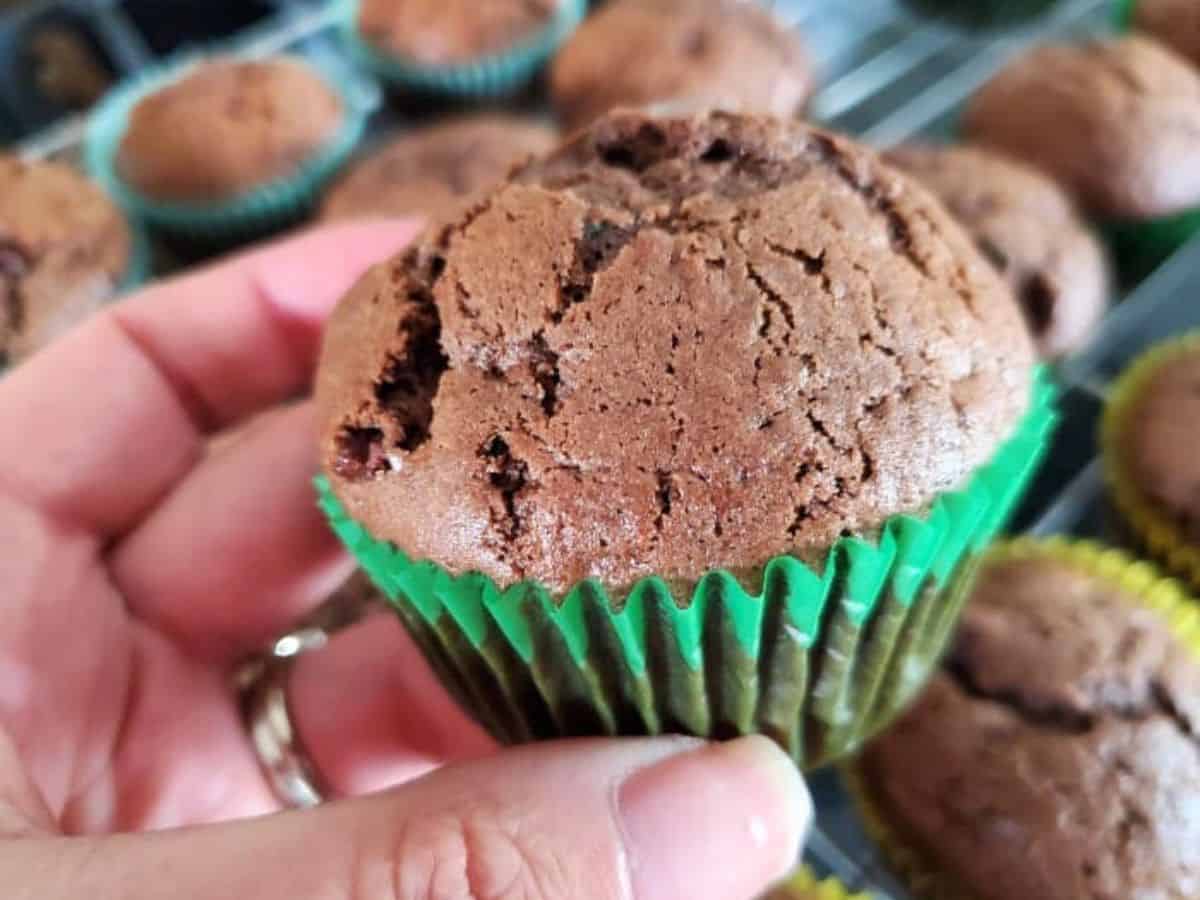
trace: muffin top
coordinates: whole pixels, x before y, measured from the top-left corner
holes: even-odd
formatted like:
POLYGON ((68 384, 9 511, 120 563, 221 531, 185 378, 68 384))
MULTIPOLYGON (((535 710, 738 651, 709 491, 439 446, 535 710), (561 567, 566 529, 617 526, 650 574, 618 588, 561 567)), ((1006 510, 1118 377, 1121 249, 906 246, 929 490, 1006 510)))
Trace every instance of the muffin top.
POLYGON ((1035 339, 1041 357, 1059 357, 1081 346, 1105 312, 1109 292, 1108 265, 1102 246, 1078 218, 1067 195, 1053 181, 1029 167, 982 148, 967 146, 913 146, 897 148, 884 155, 888 162, 911 174, 932 191, 967 229, 976 243, 1014 290, 1035 339))
POLYGON ((638 106, 667 101, 684 101, 693 105, 791 116, 800 110, 812 91, 814 77, 808 57, 797 35, 758 4, 731 0, 615 0, 586 21, 556 57, 551 73, 551 93, 561 117, 571 126, 582 125, 617 106, 638 106))
POLYGON ((503 179, 515 163, 526 157, 549 151, 556 141, 556 132, 550 127, 532 120, 498 114, 480 114, 448 121, 402 135, 358 162, 326 195, 320 217, 325 220, 372 216, 403 216, 418 215, 441 221, 465 209, 473 195, 503 179))
POLYGON ((1069 563, 1049 559, 986 564, 967 605, 956 649, 917 707, 866 751, 861 767, 871 796, 886 820, 940 870, 956 878, 973 898, 989 900, 1153 897, 1180 900, 1200 895, 1200 665, 1155 613, 1140 607, 1119 588, 1069 563))
POLYGON ((1200 5, 1192 0, 1137 0, 1134 9, 1132 23, 1134 27, 1159 41, 1195 64, 1200 66, 1200 5))
POLYGON ((939 492, 959 486, 1010 435, 1028 406, 1033 352, 1012 294, 931 196, 854 144, 794 122, 732 114, 657 119, 626 112, 602 119, 541 160, 530 162, 460 217, 365 277, 339 305, 328 327, 317 387, 323 465, 342 504, 376 537, 458 573, 477 569, 505 585, 530 577, 559 592, 587 576, 620 588, 651 572, 687 583, 715 566, 743 573, 784 552, 817 559, 844 533, 869 533, 893 513, 922 510, 939 492))
POLYGON ((981 89, 969 103, 965 113, 965 130, 970 138, 1000 149, 1045 171, 1065 187, 1088 212, 1103 218, 1136 220, 1163 217, 1200 205, 1200 106, 1200 74, 1179 57, 1146 38, 1133 36, 1120 39, 1038 47, 1016 58, 981 89))
POLYGON ((28 163, 15 157, 0 155, 0 359, 24 357, 65 331, 115 293, 130 263, 130 233, 121 212, 97 186, 66 165, 49 162, 28 163))
POLYGON ((336 134, 344 119, 343 101, 310 66, 296 58, 280 57, 258 61, 223 59, 201 63, 177 81, 140 100, 133 109, 118 151, 117 170, 122 180, 149 198, 164 201, 201 202, 225 200, 291 174, 321 151, 336 134))
POLYGON ((361 0, 358 15, 358 28, 363 38, 380 49, 412 61, 428 65, 468 63, 486 56, 498 54, 533 37, 550 24, 561 5, 562 0, 377 0, 361 0))
POLYGON ((1200 457, 1196 452, 1197 424, 1200 420, 1200 347, 1172 358, 1158 366, 1149 381, 1142 386, 1121 437, 1119 450, 1126 470, 1142 495, 1177 525, 1192 543, 1200 543, 1200 457))

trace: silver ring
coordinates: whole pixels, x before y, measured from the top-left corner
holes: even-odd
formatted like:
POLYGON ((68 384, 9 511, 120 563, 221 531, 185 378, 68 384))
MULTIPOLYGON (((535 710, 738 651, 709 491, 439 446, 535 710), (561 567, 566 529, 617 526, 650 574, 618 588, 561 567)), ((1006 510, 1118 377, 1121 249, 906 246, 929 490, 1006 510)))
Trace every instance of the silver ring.
POLYGON ((329 794, 294 726, 287 697, 287 679, 295 659, 303 654, 323 647, 328 643, 329 634, 321 628, 306 628, 283 636, 275 641, 262 656, 248 663, 236 674, 235 683, 242 696, 246 727, 261 768, 272 789, 281 802, 292 808, 309 808, 320 804, 329 794))

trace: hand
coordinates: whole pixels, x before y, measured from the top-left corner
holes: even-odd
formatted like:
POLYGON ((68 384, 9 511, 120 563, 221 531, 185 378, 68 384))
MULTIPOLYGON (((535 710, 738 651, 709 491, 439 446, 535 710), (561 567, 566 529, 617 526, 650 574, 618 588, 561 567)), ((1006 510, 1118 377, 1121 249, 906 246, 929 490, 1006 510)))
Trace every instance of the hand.
POLYGON ((319 603, 352 569, 315 507, 310 480, 317 467, 310 405, 298 402, 258 418, 212 453, 209 438, 306 391, 324 317, 363 268, 412 238, 412 225, 374 223, 313 232, 151 288, 109 309, 0 380, 0 880, 5 898, 265 898, 269 900, 484 900, 570 898, 581 900, 748 900, 793 861, 810 813, 802 782, 784 755, 761 737, 713 746, 683 739, 569 741, 494 754, 489 740, 450 703, 392 616, 372 617, 297 664, 289 690, 298 728, 326 782, 346 799, 307 812, 278 812, 247 740, 229 682, 232 667, 319 603))

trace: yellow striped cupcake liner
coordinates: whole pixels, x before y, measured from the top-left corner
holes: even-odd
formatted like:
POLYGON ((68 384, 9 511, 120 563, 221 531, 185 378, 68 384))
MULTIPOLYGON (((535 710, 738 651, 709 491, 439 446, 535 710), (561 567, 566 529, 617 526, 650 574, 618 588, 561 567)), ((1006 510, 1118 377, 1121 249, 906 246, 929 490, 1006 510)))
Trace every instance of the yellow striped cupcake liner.
POLYGON ((1196 546, 1166 512, 1145 495, 1130 473, 1124 451, 1123 438, 1144 391, 1162 366, 1190 353, 1200 352, 1200 332, 1193 332, 1157 345, 1138 358, 1113 385, 1101 422, 1100 437, 1106 483, 1115 509, 1141 549, 1171 573, 1183 579, 1194 589, 1200 589, 1200 546, 1196 546))
MULTIPOLYGON (((1021 538, 996 544, 958 583, 954 590, 969 594, 973 588, 976 574, 989 565, 1028 561, 1061 561, 1079 571, 1113 584, 1135 607, 1152 609, 1160 616, 1174 635, 1200 660, 1200 608, 1180 582, 1163 574, 1153 563, 1136 559, 1123 551, 1091 541, 1054 537, 1046 539, 1021 538)), ((906 843, 902 834, 890 824, 873 801, 867 781, 856 766, 846 763, 840 769, 843 782, 856 807, 865 831, 881 851, 889 866, 908 888, 916 900, 976 900, 973 894, 955 879, 940 870, 920 851, 906 843)))
POLYGON ((801 867, 789 880, 779 885, 765 896, 762 900, 871 900, 870 895, 864 893, 850 894, 847 888, 834 878, 819 880, 808 867, 801 867))

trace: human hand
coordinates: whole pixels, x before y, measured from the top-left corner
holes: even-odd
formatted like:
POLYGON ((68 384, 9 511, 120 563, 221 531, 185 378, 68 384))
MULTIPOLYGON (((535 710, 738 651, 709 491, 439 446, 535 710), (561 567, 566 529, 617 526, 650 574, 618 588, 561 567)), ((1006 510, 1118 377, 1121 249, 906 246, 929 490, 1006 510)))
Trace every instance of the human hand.
POLYGON ((316 509, 310 481, 317 467, 310 405, 295 403, 254 422, 214 453, 209 438, 303 392, 310 381, 322 321, 358 273, 413 236, 411 224, 344 225, 292 239, 153 287, 112 307, 0 380, 0 880, 5 898, 260 898, 286 900, 574 898, 578 900, 748 900, 793 862, 810 813, 802 782, 787 758, 761 737, 713 746, 683 739, 576 741, 494 753, 490 741, 452 705, 392 616, 374 616, 298 662, 292 674, 290 702, 303 741, 327 784, 346 799, 311 810, 279 812, 240 721, 230 676, 234 666, 325 598, 352 568, 316 509))

